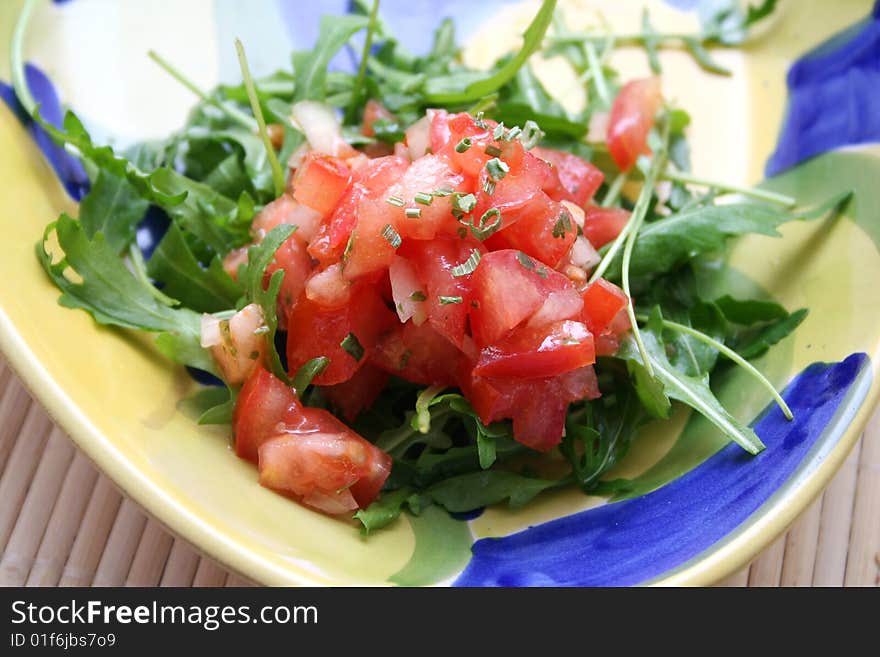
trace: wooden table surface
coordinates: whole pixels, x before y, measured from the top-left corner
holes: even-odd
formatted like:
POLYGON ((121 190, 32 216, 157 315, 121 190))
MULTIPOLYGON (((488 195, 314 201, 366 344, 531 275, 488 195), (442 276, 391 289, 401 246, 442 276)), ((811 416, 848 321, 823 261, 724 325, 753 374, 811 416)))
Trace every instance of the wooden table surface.
MULTIPOLYGON (((237 586, 249 584, 173 536, 115 488, 50 420, 40 405, 35 402, 0 359, 0 579, 0 585, 83 586, 237 586)), ((800 517, 789 530, 745 568, 724 581, 723 586, 880 586, 880 411, 869 424, 864 436, 827 489, 800 517)))

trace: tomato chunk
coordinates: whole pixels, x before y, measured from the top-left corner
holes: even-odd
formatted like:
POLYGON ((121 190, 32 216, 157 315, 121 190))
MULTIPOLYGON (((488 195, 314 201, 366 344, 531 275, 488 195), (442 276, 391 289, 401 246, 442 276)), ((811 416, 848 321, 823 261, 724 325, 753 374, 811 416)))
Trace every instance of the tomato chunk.
POLYGON ((630 81, 623 86, 614 101, 611 109, 607 131, 607 141, 610 154, 621 171, 628 171, 636 162, 639 156, 649 152, 647 144, 648 135, 654 123, 654 118, 663 101, 659 77, 652 77, 630 81))
POLYGON ((264 277, 263 283, 266 288, 272 275, 275 271, 284 270, 284 276, 278 296, 278 311, 279 325, 283 330, 286 326, 287 317, 306 285, 306 281, 312 272, 312 264, 304 243, 298 239, 295 232, 279 248, 276 252, 273 260, 267 268, 264 277))
POLYGON ((396 121, 396 117, 379 102, 371 98, 367 102, 364 108, 364 112, 362 122, 361 134, 368 137, 373 137, 375 133, 373 127, 376 122, 381 120, 391 122, 396 121))
POLYGON ((370 363, 366 363, 348 381, 330 386, 323 386, 321 389, 324 396, 333 408, 340 412, 348 421, 353 422, 361 412, 371 406, 387 384, 389 375, 384 371, 370 363))
POLYGON ((380 334, 397 319, 388 309, 374 286, 362 284, 351 291, 351 304, 336 308, 326 308, 302 295, 288 317, 287 355, 290 372, 294 373, 306 362, 317 357, 324 356, 330 359, 330 365, 313 380, 317 385, 333 385, 349 380, 366 361, 380 334))
POLYGON ((530 379, 551 377, 595 363, 595 351, 592 333, 580 322, 566 320, 542 328, 523 327, 515 330, 498 344, 483 348, 473 372, 474 376, 519 379, 530 379))
POLYGON ((551 267, 555 268, 570 250, 577 236, 577 227, 569 211, 562 205, 552 200, 542 193, 546 202, 537 207, 533 206, 533 211, 529 212, 518 221, 492 236, 487 242, 488 247, 495 249, 508 248, 517 249, 551 267))
POLYGON ((520 251, 507 249, 490 252, 482 258, 472 277, 473 293, 470 311, 470 326, 475 343, 480 348, 496 343, 514 328, 535 314, 543 305, 547 297, 553 292, 572 289, 571 283, 565 276, 543 265, 520 251))
POLYGON ((555 200, 569 200, 582 207, 590 200, 601 185, 604 179, 604 175, 601 170, 574 154, 547 148, 535 147, 530 153, 552 164, 558 175, 562 187, 561 194, 557 191, 557 196, 548 191, 555 200))
POLYGON ((614 240, 620 233, 629 220, 630 212, 620 208, 608 208, 596 206, 587 206, 585 210, 582 231, 594 248, 598 249, 614 240))
POLYGON ((583 310, 583 321, 594 334, 601 334, 607 331, 618 313, 626 308, 628 301, 626 296, 620 288, 601 278, 587 286, 582 295, 584 303, 583 310))
POLYGON ((346 513, 357 508, 366 508, 377 496, 391 469, 391 457, 356 433, 323 409, 299 407, 296 413, 290 413, 290 422, 276 436, 262 444, 259 449, 259 463, 260 483, 269 488, 294 495, 304 504, 330 514, 346 513))
POLYGON ((301 406, 292 388, 287 387, 284 383, 260 365, 252 373, 244 384, 238 395, 233 414, 233 425, 236 455, 241 458, 257 464, 259 447, 267 440, 277 434, 279 425, 289 412, 297 413, 301 406))
POLYGON ((469 369, 464 354, 427 323, 418 326, 410 322, 396 326, 381 337, 371 355, 372 361, 375 365, 389 373, 416 384, 427 385, 457 385, 462 369, 469 369))
POLYGON ((465 177, 454 171, 450 162, 445 156, 430 154, 417 159, 404 174, 400 180, 391 185, 388 189, 386 198, 395 197, 403 203, 402 208, 387 204, 386 210, 391 217, 390 222, 397 226, 402 236, 423 240, 432 240, 438 232, 452 233, 460 226, 452 214, 452 196, 433 196, 432 193, 439 190, 460 191, 464 189, 465 177), (428 204, 415 201, 417 193, 432 195, 427 198, 422 197, 428 204), (407 215, 407 209, 412 216, 407 215))
POLYGON ((328 155, 312 152, 305 156, 293 178, 293 197, 301 203, 326 216, 335 208, 348 186, 351 179, 351 173, 348 167, 339 159, 328 155))

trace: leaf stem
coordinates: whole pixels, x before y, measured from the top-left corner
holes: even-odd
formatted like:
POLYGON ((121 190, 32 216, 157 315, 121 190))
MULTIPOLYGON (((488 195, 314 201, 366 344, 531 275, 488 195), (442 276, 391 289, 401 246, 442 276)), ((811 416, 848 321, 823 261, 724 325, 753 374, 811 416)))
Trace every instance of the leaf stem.
POLYGON ((607 81, 603 72, 595 44, 591 41, 583 44, 589 67, 596 90, 603 107, 611 107, 611 102, 610 93, 607 81))
POLYGON ((627 179, 627 172, 620 172, 612 182, 600 205, 602 207, 610 207, 616 203, 620 195, 621 190, 627 179))
POLYGON ((272 171, 276 197, 280 197, 284 193, 285 185, 285 174, 280 164, 267 132, 266 124, 259 101, 253 79, 250 72, 244 47, 240 39, 235 39, 235 45, 246 90, 253 112, 257 122, 259 135, 263 142, 272 171))
POLYGON ((37 105, 36 101, 31 94, 27 83, 23 55, 23 49, 24 39, 31 14, 37 0, 25 0, 14 29, 10 44, 10 57, 11 75, 15 94, 29 116, 33 116, 37 105))
POLYGON ((662 121, 660 145, 655 152, 636 205, 628 223, 629 231, 623 253, 622 260, 622 288, 628 300, 627 311, 633 330, 633 336, 638 346, 641 357, 650 376, 655 377, 652 363, 637 325, 634 306, 631 293, 629 271, 632 254, 638 233, 644 220, 654 192, 654 186, 659 174, 665 168, 670 130, 668 113, 664 111, 662 121))
MULTIPOLYGON (((744 369, 756 379, 768 390, 788 420, 793 420, 793 414, 786 402, 770 381, 755 367, 732 349, 708 335, 689 326, 668 320, 662 319, 664 327, 688 335, 705 344, 712 347, 744 369)), ((648 321, 647 316, 638 315, 637 319, 643 322, 648 321)))
POLYGON ((777 192, 728 184, 703 178, 684 172, 667 170, 661 174, 660 179, 715 189, 727 193, 734 193, 753 198, 779 204, 788 207, 793 207, 798 202, 794 198, 777 192))
POLYGON ((217 99, 208 95, 205 91, 200 88, 155 51, 150 50, 147 55, 172 77, 204 102, 213 106, 230 118, 249 130, 256 132, 258 128, 257 122, 251 117, 234 107, 228 106, 217 99))
POLYGON ((347 111, 349 122, 354 121, 357 108, 362 98, 363 86, 367 70, 367 65, 377 25, 378 12, 380 0, 374 0, 369 17, 364 45, 357 75, 352 92, 352 100, 347 111))
POLYGON ((415 405, 416 415, 416 422, 419 433, 426 434, 430 430, 431 418, 429 407, 435 397, 446 388, 446 386, 432 385, 425 389, 419 394, 415 405))
POLYGON ((180 305, 180 301, 172 298, 162 292, 155 286, 146 273, 146 268, 142 253, 136 242, 132 242, 129 247, 129 257, 135 276, 145 285, 152 296, 163 305, 170 307, 175 307, 180 305))

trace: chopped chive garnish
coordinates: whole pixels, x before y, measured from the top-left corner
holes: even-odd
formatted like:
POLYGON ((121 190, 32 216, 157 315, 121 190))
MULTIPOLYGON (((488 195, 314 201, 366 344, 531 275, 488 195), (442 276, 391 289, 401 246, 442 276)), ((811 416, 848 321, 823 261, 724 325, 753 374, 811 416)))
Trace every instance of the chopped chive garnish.
POLYGON ((522 133, 522 129, 518 126, 514 126, 504 135, 503 140, 509 142, 510 142, 519 137, 522 133))
POLYGON ((459 296, 446 296, 440 295, 439 300, 441 305, 446 305, 463 303, 463 297, 459 296))
POLYGON ((347 260, 353 248, 355 237, 355 232, 353 231, 348 240, 345 247, 342 255, 342 259, 343 263, 347 260))
POLYGON ((566 234, 572 230, 572 220, 569 212, 564 208, 560 213, 554 225, 552 235, 555 238, 564 238, 566 234))
POLYGON ((459 227, 457 230, 457 235, 458 233, 459 238, 464 239, 467 237, 467 229, 463 227, 459 227))
POLYGON ((417 208, 407 208, 405 211, 405 216, 408 218, 420 218, 421 214, 421 209, 417 208))
POLYGON ((364 349, 356 337, 353 333, 348 333, 347 335, 340 344, 340 347, 353 357, 358 362, 364 357, 364 349))
POLYGON ((474 208, 477 201, 474 194, 468 194, 466 195, 457 195, 453 200, 453 208, 463 213, 470 213, 474 208))
POLYGON ((386 224, 382 231, 382 235, 394 249, 398 249, 402 242, 401 236, 399 234, 391 224, 386 224))
POLYGON ((457 143, 455 147, 455 151, 459 153, 463 153, 467 151, 472 145, 472 140, 468 137, 464 137, 457 143))
POLYGON ((530 271, 533 271, 543 278, 547 278, 547 270, 543 267, 539 267, 534 260, 522 251, 518 251, 517 256, 518 262, 525 268, 530 271))
POLYGON ((410 295, 410 299, 417 302, 422 302, 427 300, 427 296, 423 291, 417 290, 410 295))
POLYGON ((470 223, 471 231, 474 236, 481 241, 489 237, 502 227, 502 218, 500 210, 496 208, 491 208, 482 215, 477 224, 470 223))
POLYGON ((484 151, 486 154, 497 158, 502 154, 502 150, 496 146, 490 144, 485 147, 484 151))
POLYGON ((486 194, 490 196, 494 194, 496 186, 496 182, 490 179, 489 179, 484 182, 483 190, 486 194))
POLYGON ((454 277, 459 277, 471 274, 475 270, 481 259, 481 254, 477 249, 473 249, 469 257, 462 263, 452 268, 451 272, 454 277))
POLYGON ((491 179, 496 182, 502 180, 510 170, 509 165, 496 157, 495 157, 486 163, 486 169, 491 179))
POLYGON ((527 120, 524 124, 520 138, 521 143, 526 150, 532 149, 545 135, 538 125, 538 124, 531 120, 527 120))
POLYGON ((424 205, 431 205, 433 198, 433 194, 423 192, 419 192, 414 195, 414 202, 424 205))
POLYGON ((505 128, 503 122, 502 122, 497 125, 493 131, 493 137, 496 141, 501 139, 505 133, 505 128))
POLYGON ((446 197, 451 195, 455 192, 451 187, 445 186, 432 192, 432 195, 436 197, 446 197))
POLYGON ((398 207, 404 207, 405 203, 404 199, 393 195, 386 198, 386 202, 391 205, 398 207))

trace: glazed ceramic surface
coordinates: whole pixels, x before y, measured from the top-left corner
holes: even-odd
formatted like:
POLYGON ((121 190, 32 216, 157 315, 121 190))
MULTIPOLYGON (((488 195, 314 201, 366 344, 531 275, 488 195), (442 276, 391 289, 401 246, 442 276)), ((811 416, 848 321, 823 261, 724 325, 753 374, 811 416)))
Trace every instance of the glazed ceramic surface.
MULTIPOLYGON (((0 113, 0 348, 24 381, 83 450, 124 490, 176 533, 236 571, 266 584, 415 585, 552 585, 707 584, 739 568, 778 535, 827 483, 856 440, 875 403, 880 311, 880 145, 880 29, 880 11, 867 1, 783 2, 776 15, 744 48, 716 54, 733 76, 707 76, 684 53, 664 53, 664 94, 692 114, 693 169, 705 177, 769 187, 813 204, 848 188, 857 192, 843 215, 833 219, 787 224, 780 239, 755 236, 738 241, 724 259, 706 261, 710 292, 756 295, 811 312, 801 328, 755 363, 784 391, 797 419, 788 423, 750 379, 735 371, 713 382, 728 409, 752 423, 768 449, 753 459, 728 443, 705 421, 680 409, 669 422, 650 424, 610 477, 631 479, 626 499, 604 500, 572 490, 554 493, 519 511, 495 507, 464 521, 433 508, 364 539, 353 523, 322 517, 258 486, 255 469, 232 455, 227 429, 198 427, 179 402, 198 385, 160 357, 148 337, 98 326, 86 313, 63 309, 33 254, 44 227, 62 211, 73 212, 88 182, 78 163, 21 122, 7 87, 0 113)), ((232 38, 242 37, 257 75, 288 65, 290 50, 315 41, 319 14, 345 12, 347 3, 219 0, 120 2, 109 0, 46 1, 34 14, 25 48, 31 88, 76 110, 98 140, 120 144, 163 136, 181 125, 194 99, 145 57, 155 48, 206 88, 238 77, 232 38)), ((468 62, 485 65, 513 46, 535 8, 529 3, 384 0, 383 12, 407 46, 418 52, 440 14, 460 17, 468 62)), ((622 33, 638 28, 642 2, 563 2, 571 26, 597 25, 596 7, 622 33)), ((586 99, 560 61, 536 64, 544 83, 572 108, 586 99)), ((655 26, 681 33, 697 27, 689 2, 651 4, 655 26)), ((616 54, 614 64, 630 76, 648 73, 643 51, 616 54)), ((11 0, 0 3, 0 31, 9 36, 21 4, 11 0)), ((0 54, 0 79, 10 79, 6 52, 0 54)), ((353 59, 343 52, 333 66, 352 66, 353 59)))

